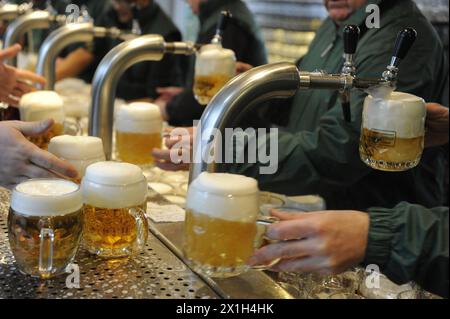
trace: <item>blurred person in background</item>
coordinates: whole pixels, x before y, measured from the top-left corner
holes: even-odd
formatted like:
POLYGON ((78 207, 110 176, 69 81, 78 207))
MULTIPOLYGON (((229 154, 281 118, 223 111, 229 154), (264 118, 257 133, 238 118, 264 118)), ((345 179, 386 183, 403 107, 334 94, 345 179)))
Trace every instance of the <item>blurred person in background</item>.
MULTIPOLYGON (((197 15, 200 21, 200 28, 197 39, 198 44, 209 44, 215 35, 218 20, 222 11, 230 11, 233 17, 229 23, 223 35, 222 44, 224 48, 231 49, 235 53, 238 63, 237 70, 238 72, 247 65, 259 66, 267 63, 267 55, 264 42, 259 29, 255 22, 254 18, 244 2, 240 0, 189 0, 187 1, 195 15, 197 15)), ((206 107, 199 104, 195 98, 193 91, 194 73, 194 57, 190 57, 188 71, 186 75, 186 84, 184 88, 178 87, 168 87, 157 89, 161 96, 155 101, 160 107, 163 118, 168 121, 171 125, 178 126, 192 126, 193 120, 199 120, 205 108, 206 107)))

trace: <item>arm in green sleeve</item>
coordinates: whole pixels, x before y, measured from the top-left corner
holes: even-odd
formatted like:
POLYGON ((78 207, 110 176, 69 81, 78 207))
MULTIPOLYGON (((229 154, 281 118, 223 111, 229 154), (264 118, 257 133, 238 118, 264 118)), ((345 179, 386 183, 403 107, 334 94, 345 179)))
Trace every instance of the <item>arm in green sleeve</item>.
POLYGON ((428 209, 418 205, 413 205, 404 202, 392 209, 376 208, 369 208, 370 222, 368 242, 364 264, 375 264, 379 266, 381 271, 393 281, 399 284, 415 281, 424 289, 445 297, 449 296, 449 207, 428 209))

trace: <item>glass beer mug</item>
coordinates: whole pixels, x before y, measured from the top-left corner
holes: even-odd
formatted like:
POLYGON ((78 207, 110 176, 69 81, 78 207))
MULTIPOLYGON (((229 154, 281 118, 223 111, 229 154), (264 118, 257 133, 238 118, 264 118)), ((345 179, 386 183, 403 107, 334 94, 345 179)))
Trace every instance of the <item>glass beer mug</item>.
POLYGON ((65 273, 65 269, 73 260, 80 242, 82 231, 82 195, 78 185, 70 181, 54 179, 33 179, 18 185, 12 192, 11 205, 8 220, 8 233, 11 250, 15 258, 18 269, 22 272, 35 277, 48 278, 65 273))
POLYGON ((49 119, 53 119, 54 123, 53 127, 43 135, 32 137, 28 137, 30 141, 42 149, 47 150, 51 138, 67 133, 71 135, 77 135, 80 131, 76 124, 69 124, 65 119, 64 103, 61 97, 54 91, 35 91, 22 96, 19 103, 20 119, 27 122, 44 120, 49 119))
POLYGON ((159 107, 150 103, 137 102, 129 104, 123 105, 119 108, 116 117, 116 138, 118 157, 122 161, 138 165, 149 165, 154 163, 154 159, 151 154, 152 148, 160 148, 162 143, 162 132, 163 122, 159 107))
MULTIPOLYGON (((259 216, 259 192, 256 180, 239 175, 204 172, 189 186, 187 198, 183 248, 184 256, 196 271, 202 272, 212 277, 224 278, 238 275, 251 268, 246 264, 255 251, 264 242, 265 225, 272 223, 274 219, 259 216)), ((252 268, 265 269, 271 265, 252 268)))
POLYGON ((67 161, 73 165, 77 170, 79 174, 77 179, 73 181, 80 185, 82 179, 85 174, 86 168, 90 165, 97 162, 105 161, 105 154, 103 148, 102 140, 98 137, 84 136, 75 136, 63 135, 52 138, 48 147, 49 152, 63 160, 67 161))
POLYGON ((84 203, 83 236, 83 243, 89 252, 105 258, 116 258, 127 257, 144 249, 148 235, 148 223, 145 216, 147 187, 147 182, 140 168, 132 164, 115 162, 100 162, 91 165, 87 168, 85 176, 82 181, 82 188, 84 203))
POLYGON ((236 75, 236 58, 234 53, 232 50, 224 49, 220 43, 204 45, 197 54, 195 69, 194 92, 196 98, 199 103, 206 106, 212 99, 222 88, 226 83, 236 75))
POLYGON ((361 137, 360 144, 360 157, 367 165, 377 170, 390 171, 404 171, 413 168, 419 164, 424 148, 426 109, 425 101, 421 98, 410 94, 398 92, 394 92, 384 98, 375 98, 370 95, 366 98, 364 105, 361 137))

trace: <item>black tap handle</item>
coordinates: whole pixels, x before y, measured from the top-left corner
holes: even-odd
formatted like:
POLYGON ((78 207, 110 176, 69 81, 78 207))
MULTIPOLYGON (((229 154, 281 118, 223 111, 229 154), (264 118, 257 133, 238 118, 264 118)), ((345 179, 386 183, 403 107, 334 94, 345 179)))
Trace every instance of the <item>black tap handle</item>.
POLYGON ((359 39, 360 31, 359 27, 355 25, 349 25, 344 28, 343 32, 344 40, 344 50, 346 54, 355 54, 357 47, 359 39))
POLYGON ((232 17, 232 15, 230 11, 222 11, 220 15, 219 20, 217 26, 217 30, 216 34, 221 35, 222 35, 225 30, 227 27, 229 22, 232 17))
POLYGON ((395 45, 393 57, 395 57, 399 59, 404 59, 413 45, 417 37, 417 32, 415 29, 411 28, 405 28, 405 29, 399 32, 395 45))

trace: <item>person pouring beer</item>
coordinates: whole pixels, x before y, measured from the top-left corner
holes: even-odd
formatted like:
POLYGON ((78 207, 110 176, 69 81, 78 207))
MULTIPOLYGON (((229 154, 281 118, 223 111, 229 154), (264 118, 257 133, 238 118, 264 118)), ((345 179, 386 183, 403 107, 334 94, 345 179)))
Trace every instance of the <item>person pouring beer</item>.
MULTIPOLYGON (((420 164, 416 168, 402 172, 389 172, 374 170, 361 161, 359 150, 363 105, 368 93, 356 91, 352 93, 351 108, 352 117, 351 122, 344 121, 338 92, 329 90, 299 90, 293 99, 277 101, 273 106, 283 122, 277 140, 278 169, 274 175, 260 175, 260 168, 266 166, 261 163, 230 164, 227 171, 257 178, 261 189, 289 195, 318 194, 325 199, 330 209, 350 209, 365 210, 373 206, 392 207, 403 200, 429 207, 439 207, 444 203, 448 195, 445 188, 446 151, 441 147, 428 148, 423 153, 420 164)), ((299 69, 308 71, 320 69, 339 74, 343 65, 343 30, 346 25, 358 25, 361 30, 355 61, 358 76, 366 78, 379 78, 391 59, 397 33, 409 25, 418 31, 418 38, 401 65, 396 90, 420 97, 427 101, 448 105, 448 66, 442 44, 432 26, 411 0, 343 0, 335 1, 325 0, 329 15, 317 32, 308 52, 297 64, 299 69), (381 29, 367 29, 365 22, 367 17, 366 8, 367 4, 377 4, 381 11, 381 29)), ((153 154, 159 161, 159 166, 170 169, 185 168, 184 163, 171 163, 170 153, 179 154, 179 149, 154 150, 153 154)), ((176 145, 169 141, 171 146, 176 145)))
MULTIPOLYGON (((232 50, 239 62, 237 65, 237 73, 248 64, 255 66, 263 65, 267 63, 267 58, 265 46, 260 31, 255 22, 252 14, 243 1, 239 0, 187 0, 193 13, 199 17, 200 23, 200 28, 197 39, 197 44, 209 44, 216 33, 217 23, 222 11, 229 11, 232 16, 222 36, 222 42, 223 48, 232 50)), ((186 77, 186 83, 184 88, 176 87, 162 87, 158 89, 160 96, 155 102, 160 108, 164 119, 174 126, 192 126, 192 122, 199 119, 204 111, 205 105, 201 105, 196 99, 193 92, 194 80, 194 61, 190 61, 188 71, 186 77)))

